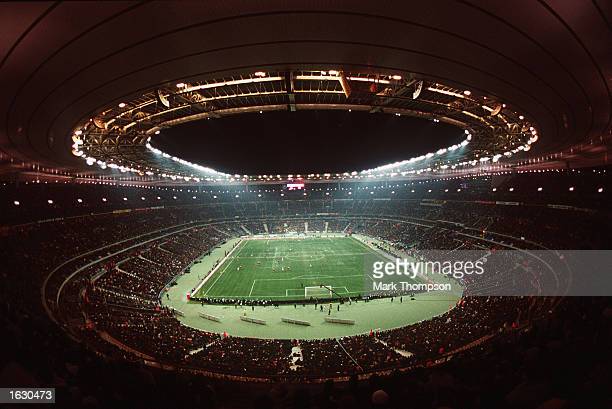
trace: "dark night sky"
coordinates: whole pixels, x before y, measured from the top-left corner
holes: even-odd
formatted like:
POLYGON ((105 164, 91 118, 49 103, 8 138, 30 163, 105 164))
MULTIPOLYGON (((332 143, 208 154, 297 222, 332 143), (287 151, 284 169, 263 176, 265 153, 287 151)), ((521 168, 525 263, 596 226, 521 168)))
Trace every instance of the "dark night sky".
POLYGON ((311 173, 357 171, 416 156, 460 142, 463 138, 463 130, 446 124, 405 116, 329 110, 322 111, 274 112, 236 115, 218 119, 205 120, 188 123, 165 130, 153 138, 152 144, 161 150, 195 163, 210 167, 223 172, 244 174, 311 173))

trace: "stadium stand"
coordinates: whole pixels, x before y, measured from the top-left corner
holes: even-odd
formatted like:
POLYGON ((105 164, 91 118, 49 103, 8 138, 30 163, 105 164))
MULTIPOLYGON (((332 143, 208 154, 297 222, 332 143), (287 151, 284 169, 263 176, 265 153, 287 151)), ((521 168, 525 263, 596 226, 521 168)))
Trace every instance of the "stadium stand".
MULTIPOLYGON (((515 206, 492 206, 450 201, 439 207, 414 206, 403 200, 379 202, 371 201, 354 212, 354 204, 336 203, 337 216, 307 215, 306 208, 299 209, 297 218, 289 218, 271 203, 266 203, 271 214, 257 220, 229 221, 207 226, 206 221, 215 219, 219 205, 163 208, 75 217, 39 223, 6 227, 2 248, 11 264, 2 277, 8 281, 7 273, 22 278, 4 289, 3 299, 22 299, 18 306, 13 303, 6 319, 23 321, 37 306, 24 294, 33 294, 49 272, 49 265, 60 266, 47 286, 50 297, 63 277, 101 257, 108 257, 80 271, 80 279, 68 284, 59 306, 51 297, 48 302, 65 329, 106 356, 130 356, 129 351, 139 351, 129 359, 137 362, 140 355, 167 365, 178 365, 221 375, 257 377, 266 376, 275 379, 331 378, 423 366, 458 355, 472 355, 471 349, 508 342, 503 338, 520 340, 531 336, 531 331, 567 304, 585 301, 496 297, 463 298, 457 307, 434 319, 399 329, 340 339, 299 341, 304 359, 296 369, 288 370, 292 342, 229 337, 191 329, 180 324, 174 313, 161 305, 159 299, 161 291, 197 258, 229 237, 244 234, 244 228, 261 234, 264 222, 274 232, 302 232, 305 224, 342 232, 346 228, 388 241, 398 248, 423 249, 453 249, 460 245, 467 248, 477 243, 477 239, 466 240, 439 226, 440 220, 460 222, 462 228, 485 230, 481 238, 492 237, 498 231, 513 237, 505 240, 524 242, 520 237, 536 238, 539 244, 571 249, 577 241, 594 249, 603 246, 608 240, 606 236, 592 237, 586 229, 576 228, 571 235, 561 235, 552 222, 561 211, 571 225, 581 226, 583 211, 524 206, 517 212, 515 206), (113 255, 114 250, 129 248, 132 243, 141 242, 142 236, 150 239, 147 243, 113 255), (402 220, 419 220, 421 225, 405 224, 402 220), (30 251, 18 252, 15 246, 25 246, 30 251), (75 254, 86 254, 75 261, 69 261, 75 254), (395 221, 375 216, 396 216, 395 221), (203 350, 193 352, 198 345, 207 345, 203 350), (102 244, 108 247, 96 251, 102 244)), ((319 199, 312 199, 301 206, 319 208, 325 206, 319 199)), ((586 309, 602 304, 595 300, 586 309)), ((601 223, 610 223, 602 214, 601 223)))

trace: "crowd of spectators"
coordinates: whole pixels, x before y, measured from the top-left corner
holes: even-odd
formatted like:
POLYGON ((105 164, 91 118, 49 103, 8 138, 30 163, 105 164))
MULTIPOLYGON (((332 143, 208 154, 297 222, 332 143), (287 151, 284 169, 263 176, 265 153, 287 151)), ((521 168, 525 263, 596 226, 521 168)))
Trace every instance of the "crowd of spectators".
MULTIPOLYGON (((304 377, 345 376, 354 373, 387 370, 419 364, 440 358, 469 344, 502 331, 514 330, 533 317, 545 311, 548 304, 541 303, 534 305, 534 299, 527 297, 466 297, 446 313, 427 321, 395 330, 377 332, 359 337, 301 342, 302 363, 289 372, 290 347, 285 340, 255 340, 244 338, 212 342, 219 339, 220 334, 205 334, 179 325, 172 311, 165 310, 160 304, 151 309, 151 304, 171 278, 182 272, 191 261, 223 240, 221 232, 243 230, 241 222, 227 222, 213 226, 198 227, 169 236, 132 251, 131 258, 121 260, 91 286, 87 292, 87 310, 96 330, 108 332, 122 343, 162 362, 175 363, 239 375, 297 378, 304 377), (135 301, 132 307, 145 309, 145 319, 126 320, 123 315, 117 320, 113 314, 109 314, 109 293, 135 301), (154 337, 154 344, 147 343, 142 334, 166 333, 171 333, 169 353, 165 355, 154 337), (242 342, 243 347, 233 347, 225 353, 224 345, 237 345, 242 342), (262 348, 251 348, 248 343, 261 344, 262 348), (222 365, 212 357, 224 356, 222 365), (168 325, 167 331, 159 330, 164 324, 168 325), (129 337, 134 328, 135 338, 129 337), (142 298, 148 302, 138 304, 142 298)), ((456 246, 469 247, 476 239, 461 241, 461 237, 436 230, 436 223, 413 225, 396 220, 347 217, 343 220, 315 221, 321 224, 336 225, 350 224, 358 232, 395 244, 410 243, 412 249, 435 247, 438 242, 442 249, 449 250, 456 246), (404 234, 412 234, 411 239, 404 234)), ((292 232, 303 233, 307 222, 300 218, 289 221, 285 218, 261 222, 279 231, 292 225, 292 232)), ((258 305, 267 305, 260 301, 258 305)))
POLYGON ((347 390, 328 384, 323 388, 293 390, 286 384, 270 390, 253 389, 251 407, 369 407, 380 403, 388 407, 533 408, 553 397, 574 407, 604 408, 611 401, 601 392, 609 389, 611 307, 608 299, 547 299, 495 297, 465 297, 457 307, 434 319, 408 327, 337 340, 285 341, 236 338, 189 329, 178 322, 175 312, 162 307, 158 297, 162 289, 200 255, 230 237, 247 233, 304 231, 306 222, 315 230, 361 233, 382 239, 404 250, 432 247, 453 250, 476 243, 447 233, 452 229, 440 221, 458 223, 453 229, 480 233, 480 238, 495 238, 496 232, 510 236, 502 240, 529 247, 532 240, 550 248, 604 248, 610 241, 607 214, 541 207, 501 206, 448 203, 441 206, 416 206, 409 202, 361 200, 333 204, 337 216, 308 216, 309 209, 329 206, 315 201, 283 206, 269 205, 251 212, 248 204, 239 206, 240 217, 257 218, 202 225, 205 220, 234 217, 230 205, 165 208, 85 216, 2 228, 0 239, 3 260, 2 283, 11 283, 0 290, 2 327, 6 329, 8 343, 0 361, 2 382, 11 379, 24 385, 56 385, 68 391, 61 399, 75 407, 94 407, 126 401, 147 407, 215 404, 215 389, 224 394, 225 384, 211 385, 196 377, 187 381, 188 388, 168 379, 168 374, 144 366, 136 351, 158 362, 242 376, 260 376, 285 382, 322 376, 350 376, 405 367, 417 368, 405 374, 395 372, 388 378, 371 377, 368 386, 352 382, 347 390), (47 319, 39 303, 39 290, 51 271, 56 270, 48 288, 59 288, 60 278, 88 263, 99 260, 63 289, 65 306, 56 305, 49 295, 49 308, 61 315, 74 310, 61 325, 86 342, 76 345, 65 336, 62 329, 47 319), (122 378, 132 381, 110 396, 102 391, 122 378), (299 344, 303 356, 296 368, 291 368, 292 348, 299 344), (145 398, 141 392, 155 385, 165 385, 171 392, 153 391, 145 398), (595 238, 590 232, 596 222, 603 234, 595 238), (179 392, 198 387, 186 400, 179 392), (479 374, 478 379, 464 378, 465 373, 479 374), (384 216, 397 216, 399 220, 385 220, 384 216), (134 245, 127 253, 118 251, 134 245))

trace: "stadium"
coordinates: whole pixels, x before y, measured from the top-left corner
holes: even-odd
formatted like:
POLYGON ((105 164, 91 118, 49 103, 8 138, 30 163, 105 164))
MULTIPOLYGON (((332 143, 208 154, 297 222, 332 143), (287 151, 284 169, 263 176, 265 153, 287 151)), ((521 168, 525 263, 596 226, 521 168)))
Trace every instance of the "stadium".
POLYGON ((0 249, 1 258, 0 315, 4 346, 0 355, 0 407, 15 407, 24 402, 71 408, 263 408, 602 409, 612 407, 611 304, 612 229, 609 149, 612 129, 610 4, 601 0, 520 2, 438 0, 426 2, 131 2, 9 2, 0 4, 0 249))

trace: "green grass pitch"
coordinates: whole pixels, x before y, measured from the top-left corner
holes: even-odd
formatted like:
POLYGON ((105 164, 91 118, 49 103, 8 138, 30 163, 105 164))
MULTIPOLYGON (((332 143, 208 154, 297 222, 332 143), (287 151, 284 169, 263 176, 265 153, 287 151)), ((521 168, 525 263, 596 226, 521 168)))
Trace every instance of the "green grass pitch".
POLYGON ((389 261, 382 254, 351 237, 309 237, 305 238, 272 238, 244 239, 199 290, 192 296, 197 297, 252 299, 267 299, 275 301, 302 300, 312 298, 323 299, 334 297, 352 297, 372 291, 371 269, 373 261, 389 261), (330 286, 334 293, 329 293, 330 286))

